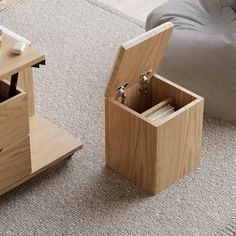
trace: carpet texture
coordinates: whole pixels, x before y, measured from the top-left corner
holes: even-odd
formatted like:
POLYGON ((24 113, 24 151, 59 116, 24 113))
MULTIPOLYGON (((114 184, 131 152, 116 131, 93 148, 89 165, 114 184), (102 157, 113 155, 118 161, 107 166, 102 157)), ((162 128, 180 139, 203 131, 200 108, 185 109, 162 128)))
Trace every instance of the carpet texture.
POLYGON ((0 202, 0 235, 134 235, 178 235, 182 236, 197 235, 212 235, 220 229, 225 227, 236 214, 236 126, 210 117, 205 118, 204 127, 204 137, 202 155, 202 167, 179 181, 154 198, 134 186, 130 182, 104 167, 104 92, 114 60, 120 44, 144 32, 142 28, 133 23, 95 6, 83 0, 61 0, 45 1, 29 0, 16 6, 0 13, 0 23, 31 40, 34 46, 46 54, 47 66, 34 70, 34 78, 38 113, 75 135, 80 137, 84 145, 83 150, 67 161, 61 163, 1 197, 0 202))
POLYGON ((0 0, 0 12, 8 10, 8 9, 24 2, 26 0, 0 0))
POLYGON ((120 11, 112 6, 106 4, 102 1, 98 0, 85 0, 89 3, 93 4, 95 6, 100 8, 113 14, 129 21, 142 27, 143 29, 145 26, 145 22, 142 21, 134 18, 120 11))

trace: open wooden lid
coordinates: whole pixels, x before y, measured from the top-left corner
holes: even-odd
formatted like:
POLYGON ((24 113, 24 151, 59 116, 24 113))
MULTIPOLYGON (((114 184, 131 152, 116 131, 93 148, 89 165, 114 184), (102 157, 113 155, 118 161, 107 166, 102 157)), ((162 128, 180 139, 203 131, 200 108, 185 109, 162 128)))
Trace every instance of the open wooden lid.
POLYGON ((150 70, 155 74, 157 70, 162 58, 167 44, 173 29, 174 25, 168 22, 157 27, 149 31, 126 43, 121 46, 115 63, 113 67, 111 78, 108 85, 105 93, 105 97, 115 97, 118 91, 118 87, 128 82, 129 83, 127 87, 131 86, 137 83, 141 75, 150 70))

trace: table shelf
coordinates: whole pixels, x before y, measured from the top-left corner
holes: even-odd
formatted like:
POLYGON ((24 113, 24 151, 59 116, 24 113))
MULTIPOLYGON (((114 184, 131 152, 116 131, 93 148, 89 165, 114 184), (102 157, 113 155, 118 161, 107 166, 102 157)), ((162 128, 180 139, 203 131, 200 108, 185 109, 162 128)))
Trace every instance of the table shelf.
POLYGON ((47 120, 43 118, 36 114, 30 118, 30 134, 31 156, 31 160, 32 172, 26 176, 22 179, 12 184, 6 188, 0 191, 0 195, 1 195, 7 192, 37 175, 51 166, 55 164, 64 159, 69 157, 82 148, 82 144, 80 140, 70 135, 65 131, 63 129, 59 128, 47 120))

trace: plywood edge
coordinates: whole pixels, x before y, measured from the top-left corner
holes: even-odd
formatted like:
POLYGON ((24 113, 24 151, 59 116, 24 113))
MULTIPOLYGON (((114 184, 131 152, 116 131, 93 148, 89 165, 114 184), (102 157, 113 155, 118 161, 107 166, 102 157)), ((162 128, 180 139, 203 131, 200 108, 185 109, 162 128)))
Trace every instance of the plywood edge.
MULTIPOLYGON (((190 108, 194 106, 199 103, 202 103, 202 106, 204 106, 204 98, 197 95, 195 95, 199 98, 197 98, 193 101, 183 107, 179 109, 173 113, 162 119, 158 122, 157 123, 153 123, 144 115, 142 114, 145 114, 150 111, 158 105, 155 105, 148 110, 143 113, 139 113, 123 104, 119 102, 112 98, 106 98, 104 99, 115 104, 119 107, 125 110, 131 114, 136 116, 138 117, 147 123, 153 126, 154 127, 158 127, 175 117, 184 112, 190 108)), ((189 91, 181 87, 182 88, 184 92, 189 91)), ((173 83, 175 86, 177 85, 173 83)), ((166 81, 170 82, 167 80, 166 80, 166 81)))
POLYGON ((165 78, 157 74, 154 74, 153 77, 158 79, 178 89, 190 95, 195 98, 200 100, 204 100, 204 98, 185 88, 165 78))
POLYGON ((149 39, 156 35, 161 33, 167 30, 172 30, 174 28, 174 24, 170 22, 167 22, 147 32, 146 33, 139 36, 123 44, 122 47, 123 48, 126 50, 127 50, 132 47, 141 43, 144 41, 149 39))

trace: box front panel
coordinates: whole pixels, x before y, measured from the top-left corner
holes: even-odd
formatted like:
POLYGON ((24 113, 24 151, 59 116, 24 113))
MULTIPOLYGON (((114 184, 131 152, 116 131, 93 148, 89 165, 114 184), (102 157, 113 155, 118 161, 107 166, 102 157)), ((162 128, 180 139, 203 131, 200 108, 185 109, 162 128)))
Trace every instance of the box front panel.
POLYGON ((30 174, 31 170, 30 146, 30 143, 29 136, 27 136, 6 147, 1 149, 0 152, 0 188, 1 190, 14 183, 21 179, 27 175, 30 174))
POLYGON ((22 138, 29 134, 29 127, 28 106, 28 101, 27 94, 23 93, 21 93, 14 97, 1 103, 0 104, 0 149, 12 144, 21 138, 22 138))
POLYGON ((9 85, 4 81, 0 81, 0 95, 2 99, 0 103, 0 189, 3 189, 8 186, 14 183, 27 175, 31 172, 30 142, 29 139, 29 128, 28 105, 28 101, 27 94, 17 91, 17 95, 9 99, 8 97, 9 89, 9 85))
POLYGON ((137 185, 143 188, 147 191, 153 193, 155 188, 156 172, 156 128, 144 121, 134 114, 133 114, 117 103, 107 100, 106 101, 106 165, 117 172, 126 177, 137 185))

